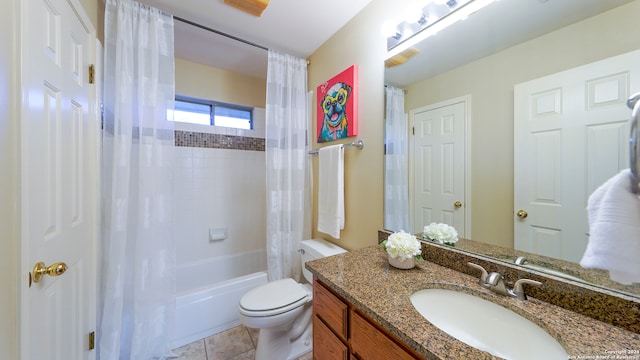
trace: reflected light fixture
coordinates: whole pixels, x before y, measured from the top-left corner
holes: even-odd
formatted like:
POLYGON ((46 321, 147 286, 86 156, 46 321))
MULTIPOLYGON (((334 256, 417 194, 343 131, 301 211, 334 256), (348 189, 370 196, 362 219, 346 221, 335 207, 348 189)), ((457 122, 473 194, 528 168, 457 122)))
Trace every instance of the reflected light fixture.
POLYGON ((385 60, 385 67, 390 68, 404 63, 420 52, 417 48, 409 48, 385 60))
POLYGON ((497 0, 425 0, 410 4, 405 13, 405 19, 401 21, 395 20, 388 20, 385 24, 387 31, 384 35, 387 39, 387 60, 399 54, 423 40, 433 35, 458 21, 462 20, 479 10, 497 0), (414 12, 411 14, 407 13, 410 11, 414 12))

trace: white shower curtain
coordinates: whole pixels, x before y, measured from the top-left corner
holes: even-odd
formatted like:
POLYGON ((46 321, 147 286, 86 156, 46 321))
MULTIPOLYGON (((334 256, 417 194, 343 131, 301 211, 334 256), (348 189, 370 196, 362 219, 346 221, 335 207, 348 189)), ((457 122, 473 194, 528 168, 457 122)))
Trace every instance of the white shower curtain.
POLYGON ((102 292, 103 300, 100 321, 98 357, 102 360, 123 359, 145 360, 166 358, 170 352, 175 309, 175 249, 173 229, 173 190, 172 186, 174 137, 173 121, 168 121, 174 106, 174 63, 173 18, 156 9, 128 0, 107 0, 105 15, 103 163, 103 224, 102 292))
POLYGON ((408 178, 408 123, 404 108, 404 90, 387 85, 386 90, 385 142, 386 146, 384 182, 385 189, 384 194, 384 228, 395 231, 404 230, 411 233, 409 221, 408 178))
POLYGON ((268 56, 266 118, 267 216, 267 247, 269 280, 276 280, 289 277, 300 280, 301 271, 299 250, 304 234, 305 217, 309 211, 305 205, 305 197, 308 190, 309 182, 305 180, 305 173, 309 160, 307 138, 308 113, 307 104, 307 65, 305 60, 270 50, 268 56))

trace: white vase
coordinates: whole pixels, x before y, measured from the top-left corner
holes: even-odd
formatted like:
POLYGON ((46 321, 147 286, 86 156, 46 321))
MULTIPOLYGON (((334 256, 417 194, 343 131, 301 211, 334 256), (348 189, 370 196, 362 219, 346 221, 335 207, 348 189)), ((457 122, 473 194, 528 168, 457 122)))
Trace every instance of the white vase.
POLYGON ((389 255, 388 256, 388 260, 390 265, 396 268, 401 269, 411 269, 416 266, 415 265, 415 257, 412 257, 408 259, 403 259, 399 257, 394 258, 389 255))

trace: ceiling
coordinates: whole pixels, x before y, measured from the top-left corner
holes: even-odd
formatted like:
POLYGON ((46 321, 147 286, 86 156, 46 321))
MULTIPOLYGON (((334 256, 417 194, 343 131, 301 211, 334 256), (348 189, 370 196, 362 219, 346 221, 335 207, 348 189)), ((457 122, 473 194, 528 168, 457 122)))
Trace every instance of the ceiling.
MULTIPOLYGON (((404 64, 384 71, 387 84, 403 88, 418 80, 425 79, 512 46, 629 2, 634 0, 498 0, 467 19, 454 25, 417 45, 421 53, 404 64)), ((260 18, 256 17, 224 4, 224 0, 137 0, 176 16, 256 44, 302 58, 307 58, 372 0, 272 0, 260 18)), ((266 78, 267 54, 265 50, 215 34, 180 21, 175 21, 175 52, 177 57, 203 64, 260 78, 266 78)), ((411 0, 383 0, 383 6, 388 7, 389 17, 397 17, 411 0)), ((378 32, 380 27, 371 30, 378 32)))
MULTIPOLYGON (((319 47, 368 4, 372 0, 272 0, 260 18, 253 16, 225 4, 223 0, 137 0, 140 2, 160 9, 173 15, 259 45, 268 48, 306 59, 319 47)), ((175 52, 177 57, 203 64, 256 77, 266 78, 267 62, 267 52, 263 49, 230 39, 179 21, 175 21, 175 52)))

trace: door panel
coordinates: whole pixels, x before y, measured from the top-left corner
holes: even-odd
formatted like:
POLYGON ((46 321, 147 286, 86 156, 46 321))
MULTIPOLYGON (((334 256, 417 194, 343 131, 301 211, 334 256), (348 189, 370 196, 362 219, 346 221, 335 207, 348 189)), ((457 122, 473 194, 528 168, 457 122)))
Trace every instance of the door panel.
POLYGON ((74 1, 60 0, 26 0, 21 3, 23 28, 22 42, 23 66, 23 115, 21 131, 22 151, 22 195, 23 259, 25 279, 30 275, 35 279, 34 263, 44 262, 46 266, 63 261, 69 268, 58 276, 45 275, 30 286, 25 284, 23 305, 21 351, 24 359, 84 359, 95 358, 95 353, 88 348, 88 334, 95 329, 95 272, 93 263, 97 234, 96 224, 97 198, 95 187, 97 176, 97 164, 95 158, 97 147, 97 126, 95 114, 95 88, 87 82, 87 73, 93 57, 95 36, 80 5, 74 1))
POLYGON ((580 261, 588 241, 588 227, 586 207, 589 195, 609 178, 628 166, 628 140, 630 112, 626 105, 626 101, 630 94, 640 90, 640 51, 635 51, 514 86, 514 243, 516 249, 576 262, 580 261), (515 216, 519 210, 525 210, 529 214, 525 217, 515 216))
POLYGON ((465 102, 456 102, 451 104, 412 111, 413 123, 415 131, 414 138, 413 165, 413 210, 412 233, 421 233, 424 226, 434 222, 446 223, 455 227, 461 237, 465 232, 465 213, 464 208, 456 208, 453 204, 457 201, 465 204, 465 132, 466 106, 465 102))

